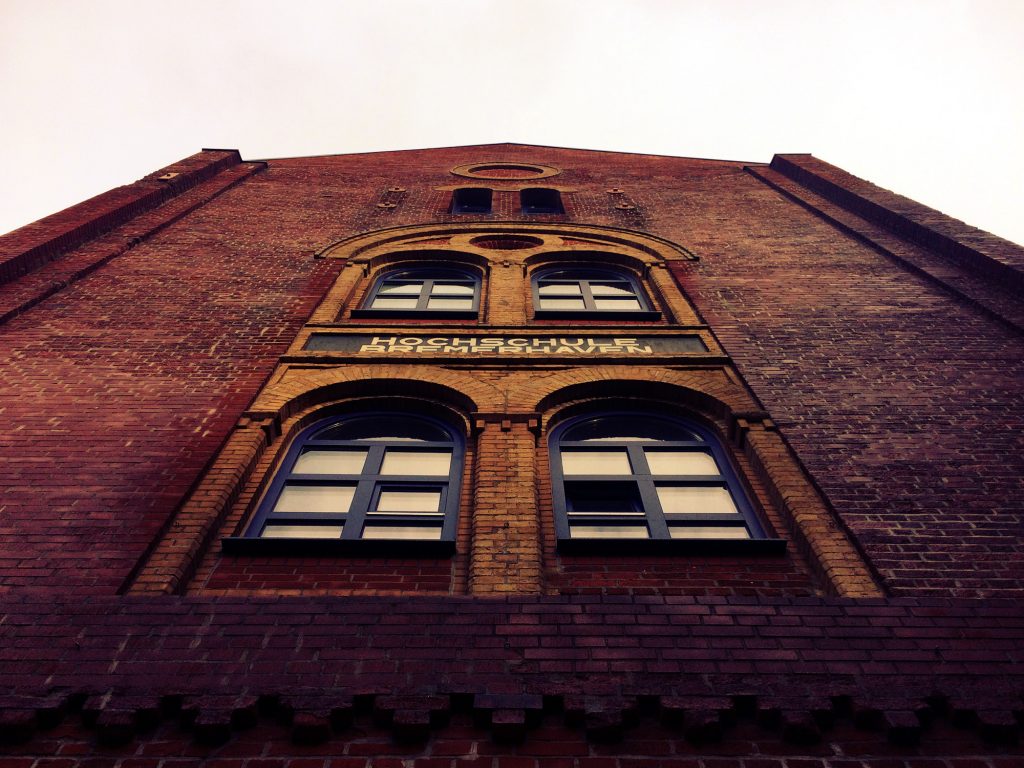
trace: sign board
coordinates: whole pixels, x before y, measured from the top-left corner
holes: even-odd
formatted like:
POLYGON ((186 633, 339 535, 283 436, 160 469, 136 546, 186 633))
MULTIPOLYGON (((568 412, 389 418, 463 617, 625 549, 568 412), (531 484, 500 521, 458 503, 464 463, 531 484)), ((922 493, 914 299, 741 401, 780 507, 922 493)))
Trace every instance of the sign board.
POLYGON ((412 354, 455 356, 578 357, 611 355, 624 356, 649 356, 702 353, 709 350, 698 335, 651 336, 631 336, 533 335, 525 336, 421 335, 389 334, 370 335, 313 333, 305 345, 305 350, 375 355, 412 354))

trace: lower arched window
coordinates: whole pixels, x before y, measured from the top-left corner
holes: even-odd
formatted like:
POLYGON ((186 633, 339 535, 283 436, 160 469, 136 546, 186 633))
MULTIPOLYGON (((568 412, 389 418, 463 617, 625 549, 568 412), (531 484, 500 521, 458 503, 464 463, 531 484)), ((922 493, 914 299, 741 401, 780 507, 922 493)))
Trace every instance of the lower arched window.
POLYGON ((303 431, 292 445, 243 538, 262 542, 350 542, 358 550, 369 542, 402 542, 417 546, 440 542, 454 543, 464 451, 463 439, 455 429, 433 418, 401 412, 382 412, 336 417, 319 422, 303 431))
POLYGON ((766 536, 730 465, 723 446, 710 431, 693 422, 650 413, 612 412, 571 419, 553 429, 550 440, 556 530, 560 542, 583 542, 599 540, 714 541, 760 540, 766 536))

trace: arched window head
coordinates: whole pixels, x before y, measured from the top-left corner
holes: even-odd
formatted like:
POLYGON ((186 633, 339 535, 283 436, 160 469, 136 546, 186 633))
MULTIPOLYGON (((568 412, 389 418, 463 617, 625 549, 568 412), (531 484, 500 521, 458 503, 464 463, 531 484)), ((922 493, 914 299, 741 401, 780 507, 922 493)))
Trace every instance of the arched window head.
POLYGON ((711 547, 715 543, 764 539, 765 535, 730 465, 726 451, 714 434, 694 422, 646 412, 612 412, 573 418, 555 428, 549 436, 556 529, 562 550, 597 541, 700 542, 711 547))
POLYGON ((479 311, 480 283, 479 275, 471 270, 447 267, 417 267, 387 271, 378 277, 366 298, 362 311, 353 314, 357 316, 400 317, 420 314, 441 317, 475 317, 479 311))
POLYGON ((629 317, 633 319, 656 319, 659 315, 652 308, 636 278, 624 270, 599 267, 558 267, 535 271, 532 281, 535 312, 538 317, 629 317))
POLYGON ((243 538, 250 542, 278 542, 275 548, 302 553, 311 543, 322 549, 361 554, 376 550, 393 551, 395 546, 421 555, 453 551, 465 444, 459 431, 436 419, 404 412, 377 412, 328 418, 304 430, 293 443, 243 538))

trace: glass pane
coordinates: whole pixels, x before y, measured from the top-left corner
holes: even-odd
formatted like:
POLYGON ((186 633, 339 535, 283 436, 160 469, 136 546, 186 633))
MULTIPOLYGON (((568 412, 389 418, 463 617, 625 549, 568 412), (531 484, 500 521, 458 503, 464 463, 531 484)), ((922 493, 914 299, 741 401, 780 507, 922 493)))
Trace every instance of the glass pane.
POLYGON ((417 476, 448 477, 451 466, 451 453, 447 451, 426 452, 420 451, 396 451, 388 449, 386 452, 380 474, 396 476, 417 476))
POLYGON ((697 451, 668 451, 646 450, 645 456, 652 475, 720 475, 720 471, 713 457, 709 454, 697 451))
POLYGON ((637 485, 633 482, 578 482, 566 481, 565 486, 567 511, 570 515, 574 513, 584 514, 595 513, 642 513, 643 509, 637 485))
POLYGON ((563 472, 566 475, 631 475, 632 471, 627 452, 621 449, 612 451, 579 451, 565 450, 561 451, 563 472))
POLYGON ((581 284, 574 282, 568 282, 566 283, 543 283, 538 285, 538 292, 541 296, 550 295, 582 295, 581 284))
POLYGON ((308 485, 286 484, 280 495, 274 508, 274 512, 331 513, 348 513, 355 491, 355 486, 341 485, 308 485))
POLYGON ((739 526, 670 526, 669 529, 671 538, 710 539, 749 539, 750 535, 746 528, 739 526))
POLYGON ((321 440, 362 441, 404 440, 451 442, 452 437, 443 428, 409 414, 384 414, 371 417, 350 417, 339 423, 331 425, 316 434, 314 439, 321 440))
POLYGON ((435 282, 432 289, 432 295, 449 295, 472 296, 474 292, 474 288, 473 284, 465 283, 449 283, 435 282))
POLYGON ((344 526, 308 525, 292 525, 268 524, 261 533, 261 538, 291 538, 314 539, 336 539, 341 537, 344 526))
POLYGON ((603 538, 626 539, 649 538, 649 533, 646 526, 626 525, 574 525, 570 526, 570 537, 575 538, 603 538))
POLYGON ((642 308, 637 298, 625 299, 601 298, 595 297, 594 302, 596 308, 602 310, 625 311, 638 311, 642 308))
POLYGON ((418 299, 414 297, 406 298, 393 297, 395 298, 377 296, 372 303, 372 308, 381 309, 415 309, 418 303, 418 299))
POLYGON ((540 308, 552 310, 583 310, 585 306, 582 298, 578 299, 568 298, 548 298, 540 297, 540 308))
POLYGON ((440 507, 441 490, 415 490, 385 489, 381 491, 377 507, 377 512, 405 512, 409 513, 426 512, 438 512, 440 507))
POLYGON ((423 282, 384 282, 378 290, 377 295, 418 295, 422 288, 423 282))
POLYGON ((473 300, 471 297, 467 298, 439 298, 433 297, 428 300, 427 305, 428 309, 440 310, 441 309, 464 310, 472 310, 473 306, 473 300))
POLYGON ((595 296, 626 296, 631 297, 635 295, 631 285, 625 282, 620 282, 598 283, 590 282, 591 293, 595 296))
POLYGON ((596 417, 578 423, 567 429, 562 438, 563 441, 605 441, 610 440, 633 441, 697 441, 701 439, 673 422, 639 413, 596 417))
POLYGON ((737 513, 736 508, 728 491, 725 487, 667 486, 656 486, 664 514, 716 514, 737 513))
POLYGON ((412 540, 441 540, 442 527, 426 526, 395 526, 368 524, 363 529, 363 539, 389 539, 412 540))
POLYGON ((292 471, 297 474, 358 474, 362 472, 366 455, 366 451, 338 451, 311 449, 303 452, 299 457, 292 471))

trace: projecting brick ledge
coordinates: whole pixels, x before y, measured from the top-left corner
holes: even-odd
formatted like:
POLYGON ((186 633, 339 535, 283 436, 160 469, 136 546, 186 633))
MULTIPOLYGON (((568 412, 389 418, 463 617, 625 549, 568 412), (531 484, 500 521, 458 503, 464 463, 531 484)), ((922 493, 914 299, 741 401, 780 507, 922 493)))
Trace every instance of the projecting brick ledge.
POLYGON ((519 741, 542 714, 554 712, 595 742, 617 740, 642 711, 696 743, 724 739, 737 717, 752 718, 793 744, 815 743, 838 718, 887 734, 892 743, 915 743, 932 720, 942 718, 991 742, 1016 744, 1024 689, 1024 601, 901 600, 693 598, 418 599, 414 598, 102 598, 54 603, 51 599, 7 597, 0 607, 0 685, 13 694, 0 699, 0 730, 7 741, 30 739, 35 729, 77 710, 103 743, 121 744, 162 716, 181 717, 199 741, 221 742, 261 709, 290 724, 296 743, 319 742, 347 726, 354 712, 365 711, 400 742, 420 742, 446 723, 451 712, 467 710, 500 741, 519 741))

